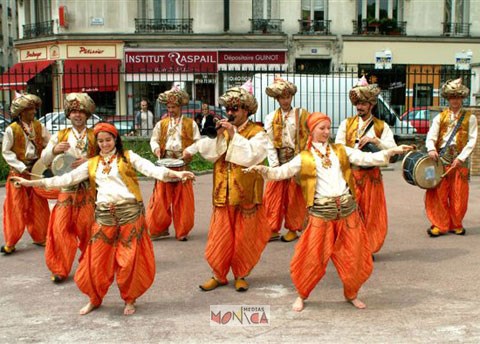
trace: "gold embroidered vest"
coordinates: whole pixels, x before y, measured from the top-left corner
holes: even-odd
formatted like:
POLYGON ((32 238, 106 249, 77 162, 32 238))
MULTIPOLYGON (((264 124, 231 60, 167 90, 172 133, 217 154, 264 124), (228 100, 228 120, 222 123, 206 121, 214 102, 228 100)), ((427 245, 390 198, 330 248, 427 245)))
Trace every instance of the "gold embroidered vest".
MULTIPOLYGON (((346 146, 354 148, 355 142, 357 138, 359 123, 359 116, 358 115, 351 117, 347 118, 346 127, 346 146)), ((373 125, 376 138, 380 138, 383 132, 384 126, 384 121, 381 120, 373 116, 373 125)))
MULTIPOLYGON (((26 150, 25 133, 21 126, 18 122, 14 122, 10 124, 13 132, 14 140, 13 145, 11 149, 16 155, 17 159, 25 163, 26 162, 25 153, 26 155, 26 150)), ((33 129, 35 134, 35 138, 33 142, 35 146, 37 154, 40 158, 43 148, 42 125, 38 120, 33 120, 33 129)))
MULTIPOLYGON (((182 146, 182 150, 193 144, 193 120, 186 117, 182 117, 182 127, 181 136, 182 146)), ((169 117, 160 121, 160 133, 159 144, 161 153, 160 157, 163 158, 165 157, 166 144, 168 136, 168 130, 170 119, 169 117)))
MULTIPOLYGON (((89 128, 87 128, 87 158, 90 158, 95 156, 96 152, 96 141, 93 129, 89 128)), ((70 133, 72 130, 72 128, 66 128, 68 129, 63 129, 58 132, 58 141, 61 142, 66 142, 70 133)))
MULTIPOLYGON (((142 201, 142 197, 140 189, 136 172, 130 162, 129 151, 124 151, 124 155, 126 159, 126 161, 120 157, 117 156, 117 164, 120 176, 122 180, 126 185, 129 191, 134 194, 137 201, 140 202, 142 201)), ((100 160, 100 156, 98 155, 88 160, 88 168, 90 185, 92 189, 96 192, 96 173, 98 165, 100 160)))
MULTIPOLYGON (((213 182, 214 186, 213 191, 213 206, 219 206, 249 204, 261 204, 263 196, 263 179, 259 173, 245 173, 241 170, 246 167, 225 161, 226 152, 214 164, 213 182)), ((249 122, 241 133, 239 134, 248 139, 253 137, 264 129, 259 125, 249 122)), ((228 136, 225 130, 225 136, 228 142, 228 136)))
MULTIPOLYGON (((460 116, 465 113, 464 118, 458 130, 455 135, 456 145, 457 151, 461 152, 465 146, 468 140, 469 132, 469 120, 472 112, 462 109, 460 116)), ((440 123, 438 137, 435 145, 438 152, 440 151, 440 146, 445 135, 448 130, 450 119, 450 113, 449 109, 445 109, 440 115, 440 123)), ((445 137, 445 140, 448 140, 448 137, 445 137)))
MULTIPOLYGON (((307 118, 309 114, 306 110, 301 108, 295 109, 296 126, 295 149, 295 155, 305 149, 308 138, 308 129, 306 123, 307 118), (297 119, 297 111, 301 109, 301 114, 299 114, 297 119)), ((274 115, 272 123, 273 135, 273 143, 275 148, 283 148, 282 138, 284 126, 283 125, 284 120, 282 114, 281 108, 278 108, 274 115)))
MULTIPOLYGON (((301 151, 301 168, 299 174, 299 181, 307 207, 313 206, 316 186, 316 180, 317 180, 315 160, 312 151, 301 151)), ((339 160, 343 177, 347 183, 353 198, 355 198, 355 184, 348 157, 345 148, 342 144, 332 144, 331 146, 335 154, 339 160)))

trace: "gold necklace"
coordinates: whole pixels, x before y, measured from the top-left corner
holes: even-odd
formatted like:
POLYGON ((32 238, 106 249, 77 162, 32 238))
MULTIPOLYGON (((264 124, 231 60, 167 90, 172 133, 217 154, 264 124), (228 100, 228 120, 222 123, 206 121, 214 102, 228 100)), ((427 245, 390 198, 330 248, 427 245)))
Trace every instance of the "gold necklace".
POLYGON ((82 152, 86 146, 86 143, 84 139, 86 135, 87 131, 85 127, 84 129, 80 135, 80 137, 77 137, 75 130, 72 129, 72 131, 76 140, 76 148, 81 150, 82 152))
POLYGON ((103 166, 102 173, 105 174, 109 174, 111 170, 112 169, 111 164, 114 160, 116 158, 116 154, 114 154, 107 160, 109 161, 105 161, 104 157, 102 156, 100 156, 100 160, 104 167, 103 166))
POLYGON ((33 141, 35 138, 35 132, 33 129, 33 122, 29 122, 31 123, 29 124, 24 123, 26 122, 20 121, 22 129, 23 129, 27 136, 29 140, 33 141))
POLYGON ((319 156, 322 161, 322 167, 326 169, 330 168, 332 165, 332 163, 330 159, 330 145, 327 145, 325 154, 321 153, 316 147, 313 147, 315 152, 319 156))

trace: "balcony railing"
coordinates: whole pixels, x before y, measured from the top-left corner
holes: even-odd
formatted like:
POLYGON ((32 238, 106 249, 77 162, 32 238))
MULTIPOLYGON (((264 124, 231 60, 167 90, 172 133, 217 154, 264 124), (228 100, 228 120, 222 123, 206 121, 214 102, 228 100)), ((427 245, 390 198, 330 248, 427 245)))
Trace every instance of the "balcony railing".
POLYGON ((183 19, 155 19, 135 18, 135 32, 138 33, 193 33, 192 24, 193 26, 193 19, 189 18, 183 19))
POLYGON ((265 34, 269 33, 282 33, 282 25, 283 19, 249 19, 251 22, 251 33, 261 33, 265 34))
POLYGON ((442 22, 443 28, 443 36, 452 36, 465 37, 470 36, 470 27, 471 23, 462 23, 444 22, 443 24, 442 22))
POLYGON ((355 20, 353 22, 353 34, 356 35, 402 35, 402 36, 406 35, 406 28, 407 22, 404 21, 388 20, 369 21, 369 20, 364 19, 359 22, 355 20))
POLYGON ((299 28, 299 33, 302 34, 307 35, 311 34, 318 35, 329 35, 330 33, 330 24, 331 20, 299 20, 300 30, 299 28))
POLYGON ((27 24, 23 25, 23 38, 32 38, 44 36, 48 36, 53 35, 53 25, 54 21, 50 19, 50 21, 41 22, 32 24, 27 24))

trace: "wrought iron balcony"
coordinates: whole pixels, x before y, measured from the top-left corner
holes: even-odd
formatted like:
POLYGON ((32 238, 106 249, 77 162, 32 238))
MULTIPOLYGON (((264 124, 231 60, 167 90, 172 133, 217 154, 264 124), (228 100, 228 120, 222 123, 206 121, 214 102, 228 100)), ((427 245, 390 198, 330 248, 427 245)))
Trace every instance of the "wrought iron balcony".
POLYGON ((283 19, 249 19, 251 22, 251 33, 264 33, 262 34, 271 33, 282 33, 282 25, 283 19))
POLYGON ((53 35, 53 25, 54 21, 50 19, 50 21, 41 22, 32 24, 27 24, 23 25, 23 38, 32 38, 44 36, 48 36, 53 35))
POLYGON ((299 33, 301 34, 308 35, 312 34, 321 35, 329 35, 330 33, 330 24, 331 20, 299 20, 300 28, 299 33))
POLYGON ((138 33, 193 33, 192 24, 193 26, 193 19, 189 18, 183 19, 155 19, 135 18, 135 32, 138 33))
POLYGON ((364 19, 360 21, 360 23, 356 20, 353 21, 353 33, 351 34, 358 35, 402 35, 402 36, 406 35, 406 28, 407 22, 403 21, 398 21, 391 19, 386 18, 379 20, 370 20, 364 19))
POLYGON ((470 27, 471 23, 461 23, 446 22, 442 23, 443 27, 443 36, 449 36, 466 37, 470 36, 470 27))

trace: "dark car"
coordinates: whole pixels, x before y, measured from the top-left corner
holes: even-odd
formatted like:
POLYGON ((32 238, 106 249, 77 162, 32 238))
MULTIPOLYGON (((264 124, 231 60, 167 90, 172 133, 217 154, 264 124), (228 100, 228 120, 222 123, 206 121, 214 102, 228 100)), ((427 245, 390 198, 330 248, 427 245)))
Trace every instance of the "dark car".
POLYGON ((438 114, 441 112, 437 110, 432 110, 427 107, 416 107, 410 109, 401 115, 401 120, 405 120, 409 122, 416 130, 418 134, 427 134, 430 127, 431 120, 438 114))

